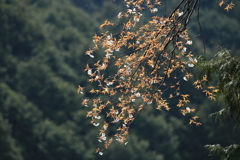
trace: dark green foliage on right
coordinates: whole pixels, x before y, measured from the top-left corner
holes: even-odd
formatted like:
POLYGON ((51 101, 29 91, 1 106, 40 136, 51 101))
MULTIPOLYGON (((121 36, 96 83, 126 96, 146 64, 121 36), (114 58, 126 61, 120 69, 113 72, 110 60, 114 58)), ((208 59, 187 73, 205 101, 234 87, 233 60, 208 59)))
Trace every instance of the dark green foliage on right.
MULTIPOLYGON (((198 66, 202 73, 212 77, 214 74, 217 75, 218 79, 217 87, 219 88, 219 91, 217 99, 220 102, 224 102, 224 108, 219 111, 210 115, 216 115, 224 124, 227 119, 230 115, 231 121, 235 123, 235 127, 239 127, 240 123, 240 58, 232 56, 228 50, 222 50, 215 55, 211 60, 208 60, 203 56, 199 58, 198 66)), ((220 144, 210 145, 205 145, 209 150, 211 155, 217 155, 221 157, 221 159, 228 160, 238 160, 240 157, 240 142, 237 141, 238 144, 232 144, 226 147, 222 147, 220 144)))
POLYGON ((224 116, 225 114, 229 114, 231 116, 232 120, 236 121, 236 125, 240 125, 239 123, 240 121, 240 105, 239 107, 240 101, 240 58, 238 57, 231 56, 230 52, 227 50, 222 50, 215 55, 213 59, 209 60, 206 60, 206 58, 202 56, 199 59, 198 66, 199 68, 202 72, 202 74, 206 74, 208 77, 212 77, 214 74, 217 75, 218 79, 218 84, 217 84, 219 91, 220 89, 218 100, 224 102, 225 106, 224 110, 218 111, 219 115, 224 116))
POLYGON ((214 155, 219 155, 221 158, 221 160, 239 160, 240 154, 240 145, 234 144, 231 145, 226 147, 222 147, 221 145, 217 144, 215 145, 208 145, 204 146, 206 147, 210 150, 210 154, 211 156, 214 155))

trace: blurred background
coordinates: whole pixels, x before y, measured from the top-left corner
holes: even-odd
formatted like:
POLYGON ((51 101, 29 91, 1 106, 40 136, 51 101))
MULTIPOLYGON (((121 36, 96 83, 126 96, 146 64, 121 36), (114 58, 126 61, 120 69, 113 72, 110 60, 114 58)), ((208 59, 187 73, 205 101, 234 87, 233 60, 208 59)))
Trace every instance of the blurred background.
MULTIPOLYGON (((149 106, 140 115, 131 127, 127 145, 114 143, 106 150, 102 156, 95 154, 95 149, 100 146, 97 140, 99 128, 91 125, 86 117, 87 108, 81 105, 82 99, 86 97, 91 98, 88 94, 77 94, 77 85, 86 86, 88 77, 84 70, 86 63, 92 64, 101 57, 101 53, 95 53, 95 61, 84 54, 93 45, 92 40, 93 35, 100 32, 98 27, 106 19, 116 21, 118 13, 127 9, 122 0, 57 0, 53 1, 45 0, 0 0, 0 160, 135 160, 190 160, 219 159, 215 157, 208 157, 208 151, 203 145, 212 144, 220 144, 224 146, 240 142, 239 129, 235 129, 230 121, 222 124, 213 117, 209 117, 210 114, 221 109, 221 105, 207 99, 202 93, 197 91, 187 82, 182 82, 182 92, 192 95, 190 106, 197 109, 192 115, 200 116, 199 120, 203 125, 198 127, 188 124, 189 116, 184 117, 174 105, 169 106, 173 109, 168 112, 155 110, 153 106, 149 106)), ((215 44, 230 50, 233 55, 239 56, 240 46, 240 13, 238 2, 233 10, 227 12, 218 6, 219 1, 202 1, 200 13, 200 21, 205 38, 210 41, 205 43, 205 52, 210 58, 220 50, 215 44)), ((200 55, 204 53, 204 46, 200 35, 196 12, 188 29, 193 42, 191 48, 193 55, 200 55)), ((143 13, 142 22, 149 20, 153 16, 149 13, 143 13)), ((171 11, 171 6, 178 0, 170 0, 167 5, 171 11)), ((159 7, 159 16, 165 13, 159 7)))

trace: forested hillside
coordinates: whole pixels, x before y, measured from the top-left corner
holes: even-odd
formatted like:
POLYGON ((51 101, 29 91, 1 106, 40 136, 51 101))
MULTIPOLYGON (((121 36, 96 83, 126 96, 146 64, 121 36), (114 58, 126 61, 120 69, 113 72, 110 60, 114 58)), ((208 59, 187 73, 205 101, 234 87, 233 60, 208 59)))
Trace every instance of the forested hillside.
MULTIPOLYGON (((87 62, 94 63, 85 53, 93 45, 92 38, 94 34, 99 32, 99 25, 106 19, 118 20, 117 16, 120 11, 126 8, 121 0, 65 0, 52 1, 46 0, 0 0, 0 122, 0 160, 94 160, 98 159, 117 160, 181 160, 192 159, 196 160, 209 159, 208 151, 203 145, 210 144, 216 144, 227 145, 240 142, 239 136, 240 132, 238 128, 234 130, 231 122, 226 122, 222 125, 212 117, 208 117, 210 114, 221 109, 220 105, 209 100, 201 93, 190 87, 186 84, 182 86, 182 91, 194 95, 189 105, 196 106, 197 110, 194 114, 200 117, 200 121, 203 125, 199 127, 188 125, 188 116, 184 117, 173 106, 169 112, 156 110, 154 106, 146 108, 132 125, 127 145, 114 143, 102 156, 94 153, 99 144, 97 140, 99 128, 91 125, 86 115, 88 108, 81 105, 83 99, 92 95, 76 93, 78 85, 91 87, 88 82, 87 75, 84 71, 87 62)), ((206 53, 210 58, 219 50, 215 44, 231 50, 233 55, 239 56, 240 26, 240 16, 237 4, 235 9, 226 12, 214 2, 203 1, 200 13, 200 19, 204 35, 209 42, 205 41, 206 53)), ((194 19, 189 27, 190 36, 194 37, 192 49, 195 55, 200 55, 204 52, 202 40, 199 34, 198 22, 194 19)), ((95 53, 95 59, 99 59, 103 53, 95 53)), ((150 15, 146 15, 143 20, 147 22, 150 15)))

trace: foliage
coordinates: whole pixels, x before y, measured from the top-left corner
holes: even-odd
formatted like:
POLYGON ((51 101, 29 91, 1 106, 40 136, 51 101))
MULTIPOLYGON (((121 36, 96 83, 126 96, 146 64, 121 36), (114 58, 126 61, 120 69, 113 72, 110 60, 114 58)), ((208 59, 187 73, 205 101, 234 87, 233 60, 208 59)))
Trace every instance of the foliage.
MULTIPOLYGON (((223 101, 225 105, 224 109, 221 110, 212 114, 218 116, 220 120, 224 122, 229 115, 231 118, 231 120, 235 122, 236 126, 239 126, 240 116, 240 106, 239 108, 240 100, 240 80, 239 82, 240 76, 240 57, 233 57, 228 50, 222 50, 214 56, 214 58, 208 61, 203 55, 199 59, 198 66, 202 72, 202 74, 212 75, 217 73, 218 80, 219 95, 217 99, 219 101, 223 101)), ((228 159, 230 160, 239 159, 240 155, 239 151, 240 147, 238 144, 232 144, 226 147, 222 147, 219 143, 214 145, 205 145, 210 151, 210 155, 214 155, 214 154, 218 155, 223 159, 228 159)))
POLYGON ((227 113, 231 116, 232 120, 236 121, 236 125, 239 125, 240 115, 240 106, 239 108, 240 100, 240 80, 239 82, 240 74, 240 61, 239 57, 233 57, 228 50, 222 50, 215 55, 213 59, 209 60, 208 60, 203 56, 199 57, 198 68, 202 71, 202 75, 203 74, 209 75, 207 76, 212 78, 213 74, 217 74, 218 80, 218 85, 219 95, 217 99, 224 102, 225 106, 226 107, 222 110, 218 112, 219 116, 225 117, 227 113))
POLYGON ((209 148, 211 156, 215 154, 220 156, 222 160, 238 160, 240 155, 239 154, 240 145, 234 144, 231 145, 226 147, 220 147, 222 146, 218 144, 216 145, 206 145, 205 147, 209 148))
POLYGON ((23 160, 23 157, 21 156, 20 149, 16 144, 16 143, 15 139, 11 136, 11 127, 7 121, 3 119, 2 115, 0 115, 0 141, 1 145, 0 150, 0 159, 18 160, 23 160))
MULTIPOLYGON (((45 159, 95 159, 93 155, 88 155, 94 151, 85 149, 86 142, 83 137, 87 134, 82 132, 86 121, 76 118, 76 114, 83 115, 84 110, 79 111, 79 105, 80 101, 75 89, 77 83, 79 83, 80 73, 78 67, 84 62, 83 55, 79 55, 79 50, 88 48, 86 38, 89 35, 82 33, 87 28, 94 31, 95 22, 92 21, 84 22, 85 19, 90 19, 87 14, 75 7, 68 1, 58 1, 60 2, 18 0, 8 1, 2 0, 0 6, 1 15, 0 20, 1 24, 0 28, 1 32, 0 45, 0 74, 1 78, 0 89, 0 110, 2 117, 0 124, 4 127, 0 138, 5 138, 5 142, 2 139, 1 158, 6 159, 45 159), (11 127, 11 129, 4 129, 6 125, 11 127)), ((87 76, 80 76, 83 80, 87 76)))
MULTIPOLYGON (((197 109, 195 113, 190 113, 183 117, 180 110, 175 106, 178 102, 179 95, 168 100, 169 111, 159 111, 154 109, 156 106, 155 102, 144 107, 144 112, 132 123, 129 132, 132 132, 127 138, 128 143, 124 146, 114 142, 105 152, 103 156, 94 153, 99 142, 94 138, 98 136, 98 127, 93 127, 88 124, 90 120, 85 118, 88 108, 81 107, 81 100, 100 97, 104 99, 108 99, 107 95, 96 95, 83 92, 85 94, 77 94, 76 89, 77 85, 87 86, 86 90, 99 87, 98 83, 87 83, 87 74, 82 71, 87 62, 94 69, 94 60, 105 56, 104 49, 94 51, 94 59, 89 59, 84 55, 85 51, 93 46, 91 37, 95 31, 97 36, 102 36, 97 27, 101 23, 107 20, 115 25, 111 27, 105 26, 101 31, 111 30, 113 37, 118 38, 116 33, 122 30, 122 25, 127 18, 116 18, 119 12, 123 12, 126 8, 123 1, 101 0, 62 0, 58 1, 38 0, 0 0, 0 7, 0 121, 0 138, 1 144, 0 153, 0 159, 24 160, 41 159, 49 160, 54 159, 82 159, 86 160, 105 159, 121 160, 124 156, 128 159, 140 159, 163 160, 208 159, 206 150, 202 145, 207 144, 220 144, 224 146, 235 143, 239 137, 231 135, 231 127, 228 122, 222 129, 207 115, 220 109, 216 107, 211 107, 212 103, 204 99, 203 94, 198 94, 194 88, 190 88, 188 84, 194 82, 192 77, 187 81, 182 80, 184 76, 180 71, 176 71, 181 83, 180 94, 188 94, 191 101, 186 107, 197 109), (199 127, 183 125, 188 123, 188 118, 198 115, 199 121, 205 125, 199 127)), ((239 14, 238 10, 232 10, 226 13, 221 13, 222 9, 213 2, 206 2, 202 1, 200 13, 201 23, 211 41, 219 39, 218 43, 234 50, 238 49, 237 41, 239 36, 237 27, 226 27, 238 25, 239 14), (212 19, 216 20, 217 25, 210 23, 212 19)), ((142 24, 147 24, 153 15, 162 15, 166 19, 177 1, 163 1, 162 6, 156 6, 158 12, 151 14, 147 8, 141 11, 142 15, 135 28, 140 28, 142 24)), ((189 23, 191 27, 188 28, 189 36, 194 45, 187 45, 187 50, 197 55, 201 54, 202 49, 201 42, 196 35, 198 30, 197 24, 189 23)), ((114 75, 119 68, 112 63, 106 70, 105 78, 114 75)), ((120 51, 113 54, 124 58, 124 51, 128 52, 135 50, 124 46, 120 51)), ((107 136, 113 136, 118 123, 108 128, 107 136)), ((173 89, 164 91, 163 99, 168 99, 173 89)), ((208 56, 216 51, 206 45, 208 56)), ((105 118, 103 113, 99 122, 110 121, 109 117, 105 118)), ((188 73, 195 70, 191 67, 185 67, 188 73)), ((141 103, 141 99, 136 99, 135 104, 141 103)), ((134 27, 127 31, 134 32, 134 27)), ((93 103, 88 102, 89 109, 93 103)), ((196 17, 193 11, 192 18, 196 17)), ((185 60, 191 63, 187 57, 185 60)), ((115 97, 117 103, 119 98, 115 97)), ((132 16, 131 21, 135 22, 132 16)))
MULTIPOLYGON (((231 10, 234 6, 234 4, 235 3, 231 2, 229 4, 228 3, 224 9, 227 11, 231 10)), ((219 5, 221 8, 224 3, 225 5, 225 1, 223 0, 219 3, 219 5)))
MULTIPOLYGON (((186 28, 193 13, 199 1, 180 1, 172 11, 168 17, 159 17, 156 13, 162 2, 158 0, 152 1, 143 1, 139 0, 133 1, 125 1, 128 8, 125 13, 119 12, 118 18, 123 20, 122 28, 115 33, 111 33, 111 31, 107 30, 99 35, 96 34, 93 39, 96 46, 85 53, 94 59, 93 51, 101 49, 106 54, 102 61, 98 61, 93 65, 96 67, 91 67, 87 64, 85 70, 89 76, 89 82, 96 82, 98 85, 97 89, 93 89, 89 91, 97 98, 84 99, 82 104, 87 106, 90 101, 94 106, 92 110, 88 112, 87 117, 91 117, 93 126, 99 126, 98 118, 100 120, 102 112, 108 118, 102 125, 100 132, 99 142, 105 141, 104 145, 107 149, 111 143, 116 140, 121 143, 125 143, 129 128, 132 123, 139 114, 147 105, 154 104, 158 110, 165 109, 170 110, 168 99, 173 98, 178 98, 177 107, 182 107, 181 111, 183 116, 196 110, 190 108, 185 105, 190 102, 189 98, 190 94, 184 94, 180 92, 181 80, 188 81, 192 76, 186 67, 193 67, 196 62, 191 51, 187 51, 187 46, 193 44, 189 37, 186 28), (151 20, 145 24, 139 25, 144 8, 148 10, 154 15, 151 20), (117 127, 116 132, 113 137, 107 138, 106 135, 107 129, 110 124, 118 123, 121 125, 117 127), (117 68, 115 73, 111 75, 106 74, 110 66, 117 68)), ((203 90, 209 98, 214 99, 216 90, 212 86, 207 89, 203 90)), ((203 75, 202 79, 193 82, 197 89, 202 89, 202 82, 208 81, 207 77, 203 75)), ((111 26, 118 25, 106 20, 100 25, 100 29, 111 26)), ((190 119, 189 124, 195 123, 198 127, 202 123, 196 122, 197 116, 195 116, 190 119)), ((79 86, 78 92, 83 93, 84 88, 79 86)), ((97 148, 97 153, 102 154, 101 149, 97 148)))

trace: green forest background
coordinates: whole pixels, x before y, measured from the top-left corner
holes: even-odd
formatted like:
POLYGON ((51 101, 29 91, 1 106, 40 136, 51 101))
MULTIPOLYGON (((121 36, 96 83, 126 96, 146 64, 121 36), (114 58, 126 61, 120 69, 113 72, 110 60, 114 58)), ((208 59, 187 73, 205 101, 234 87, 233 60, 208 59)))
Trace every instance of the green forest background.
MULTIPOLYGON (((221 109, 221 105, 208 100, 203 93, 196 91, 193 87, 189 87, 189 83, 183 81, 182 92, 192 95, 190 106, 194 106, 198 110, 193 114, 200 117, 199 121, 204 125, 197 127, 193 125, 188 125, 189 117, 185 117, 172 105, 170 112, 154 110, 155 106, 149 106, 140 115, 131 127, 127 145, 115 143, 101 156, 94 153, 99 144, 97 140, 99 128, 91 125, 86 117, 87 108, 81 105, 82 99, 91 95, 77 94, 77 85, 87 86, 87 74, 83 71, 87 63, 94 64, 94 60, 84 54, 93 45, 92 38, 95 33, 99 33, 99 25, 106 19, 115 20, 119 12, 126 9, 122 0, 68 0, 0 0, 0 160, 195 160, 218 159, 218 157, 208 157, 208 151, 203 145, 212 144, 220 144, 224 146, 240 142, 240 129, 235 129, 230 120, 222 124, 213 117, 209 117, 210 114, 221 109)), ((233 55, 239 56, 240 46, 240 12, 238 2, 234 9, 228 12, 218 6, 218 1, 205 1, 201 3, 200 18, 201 24, 205 38, 214 43, 205 42, 206 53, 210 58, 219 50, 216 44, 231 50, 233 55)), ((199 26, 194 15, 188 30, 193 41, 192 51, 194 55, 204 54, 203 43, 199 34, 199 26)), ((151 15, 146 13, 143 17, 143 21, 148 21, 151 15)), ((95 53, 95 60, 101 58, 101 53, 95 53)))

